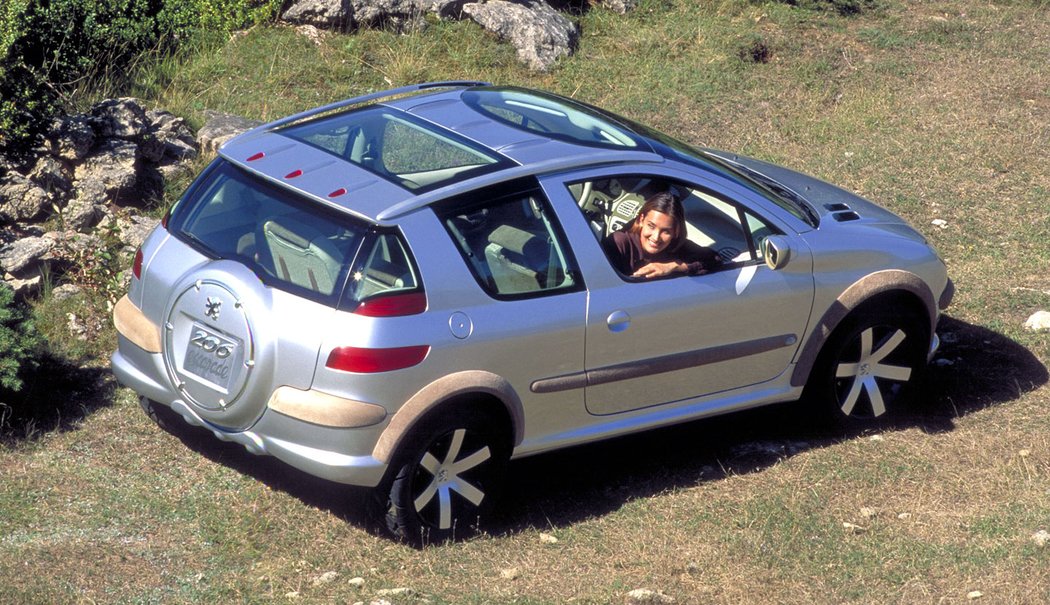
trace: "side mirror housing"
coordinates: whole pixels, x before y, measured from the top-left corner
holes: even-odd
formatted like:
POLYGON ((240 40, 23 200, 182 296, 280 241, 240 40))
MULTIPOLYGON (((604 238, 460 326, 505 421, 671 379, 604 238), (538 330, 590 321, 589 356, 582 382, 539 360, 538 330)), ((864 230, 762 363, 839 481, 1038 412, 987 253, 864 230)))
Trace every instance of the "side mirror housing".
POLYGON ((791 249, 789 241, 786 237, 778 235, 771 235, 764 239, 761 246, 764 260, 767 266, 773 270, 778 270, 787 265, 791 257, 791 249))

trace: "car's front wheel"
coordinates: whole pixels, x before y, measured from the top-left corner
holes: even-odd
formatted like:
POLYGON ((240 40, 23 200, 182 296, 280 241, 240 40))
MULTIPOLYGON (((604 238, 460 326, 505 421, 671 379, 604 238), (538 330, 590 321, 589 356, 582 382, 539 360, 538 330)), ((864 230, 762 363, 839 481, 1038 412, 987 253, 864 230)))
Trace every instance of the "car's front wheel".
POLYGON ((509 453, 500 425, 489 416, 472 409, 441 414, 430 420, 424 420, 414 432, 399 457, 399 467, 389 487, 385 519, 387 528, 399 538, 418 544, 441 542, 473 533, 481 520, 490 509, 504 471, 509 453))
POLYGON ((833 334, 820 355, 807 388, 809 396, 831 407, 832 416, 844 423, 865 423, 891 414, 899 409, 906 400, 909 392, 919 380, 925 365, 927 338, 922 322, 914 313, 892 307, 887 309, 870 309, 853 313, 833 334))

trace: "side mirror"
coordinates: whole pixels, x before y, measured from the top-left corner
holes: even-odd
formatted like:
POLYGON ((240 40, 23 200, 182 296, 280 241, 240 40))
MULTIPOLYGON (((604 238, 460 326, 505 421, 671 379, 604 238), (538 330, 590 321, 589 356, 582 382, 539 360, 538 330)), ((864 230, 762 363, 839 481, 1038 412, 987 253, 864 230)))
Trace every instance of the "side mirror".
POLYGON ((779 270, 788 264, 791 256, 791 250, 789 241, 786 237, 778 235, 770 235, 762 243, 762 251, 765 262, 768 267, 773 270, 779 270))

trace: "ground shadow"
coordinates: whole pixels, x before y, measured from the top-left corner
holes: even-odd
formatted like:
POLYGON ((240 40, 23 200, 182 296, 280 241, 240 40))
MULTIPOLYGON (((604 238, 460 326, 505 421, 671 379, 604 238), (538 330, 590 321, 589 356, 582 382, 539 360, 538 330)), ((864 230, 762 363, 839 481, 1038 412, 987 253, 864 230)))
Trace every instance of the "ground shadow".
POLYGON ((33 367, 25 367, 21 373, 23 387, 16 393, 0 393, 0 442, 11 445, 34 440, 40 436, 52 432, 76 429, 83 420, 97 410, 111 405, 116 385, 108 366, 80 367, 58 357, 46 356, 34 361, 33 367))
POLYGON ((912 409, 869 429, 841 429, 815 418, 802 402, 792 402, 704 420, 518 461, 510 465, 511 481, 492 532, 512 533, 528 529, 565 526, 613 511, 632 500, 733 475, 759 471, 799 452, 827 446, 877 430, 918 428, 931 434, 953 430, 956 419, 976 411, 1012 400, 1047 383, 1050 375, 1041 361, 1027 349, 1007 337, 987 329, 944 316, 938 330, 943 344, 925 376, 924 387, 914 395, 912 409))
MULTIPOLYGON (((510 465, 506 490, 497 513, 486 529, 493 534, 511 534, 536 528, 562 527, 614 511, 629 501, 731 475, 756 472, 803 451, 827 446, 863 435, 863 430, 846 431, 818 421, 797 401, 709 419, 520 460, 510 465)), ((877 430, 916 427, 931 433, 953 430, 956 418, 1018 397, 1048 382, 1048 370, 1030 351, 998 333, 945 317, 941 323, 942 348, 929 370, 926 387, 916 398, 918 404, 912 412, 880 425, 877 430)), ((274 458, 252 455, 236 444, 218 441, 210 432, 189 426, 161 405, 162 419, 170 432, 199 454, 266 483, 271 487, 373 532, 378 530, 369 517, 369 506, 373 506, 369 490, 335 484, 294 470, 274 458)))

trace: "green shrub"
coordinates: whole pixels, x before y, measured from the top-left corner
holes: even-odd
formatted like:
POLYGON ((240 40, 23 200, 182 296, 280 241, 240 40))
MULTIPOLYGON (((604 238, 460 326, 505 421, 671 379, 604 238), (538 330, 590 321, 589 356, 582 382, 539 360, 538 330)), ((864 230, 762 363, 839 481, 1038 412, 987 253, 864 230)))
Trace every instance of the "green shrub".
POLYGON ((22 373, 30 369, 35 365, 39 353, 40 339, 32 321, 28 319, 15 302, 13 290, 5 284, 0 284, 0 391, 17 392, 23 387, 22 373))
POLYGON ((73 0, 7 0, 0 12, 0 50, 6 51, 0 55, 0 154, 14 155, 34 145, 61 107, 70 108, 70 93, 91 88, 93 80, 101 76, 131 78, 128 66, 145 53, 157 51, 165 54, 203 31, 225 33, 272 18, 280 9, 282 0, 73 0))

